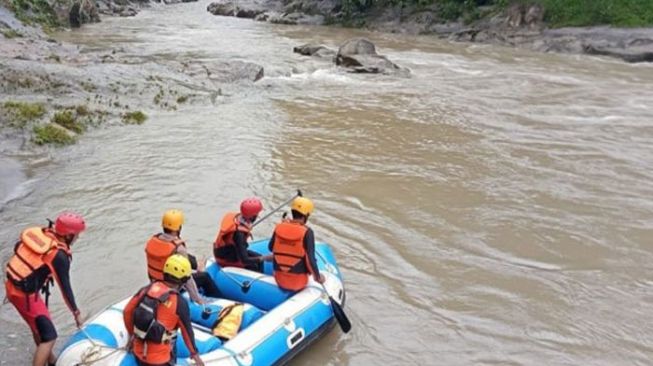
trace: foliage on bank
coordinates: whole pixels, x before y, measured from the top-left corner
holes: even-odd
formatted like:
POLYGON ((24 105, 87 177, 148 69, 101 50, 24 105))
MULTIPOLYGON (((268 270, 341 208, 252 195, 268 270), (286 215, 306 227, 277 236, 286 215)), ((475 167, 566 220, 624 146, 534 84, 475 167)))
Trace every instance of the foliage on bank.
POLYGON ((10 8, 15 14, 18 19, 27 24, 37 24, 43 26, 45 30, 56 28, 62 25, 56 13, 55 6, 59 4, 67 3, 67 0, 54 0, 50 1, 44 0, 0 0, 0 3, 10 8))
POLYGON ((442 22, 461 20, 467 23, 498 14, 513 4, 538 4, 543 7, 545 16, 544 20, 550 27, 579 26, 608 25, 622 27, 630 27, 649 26, 653 25, 653 0, 343 0, 343 11, 346 21, 355 25, 359 19, 375 9, 382 9, 388 7, 394 7, 430 10, 434 10, 442 22))

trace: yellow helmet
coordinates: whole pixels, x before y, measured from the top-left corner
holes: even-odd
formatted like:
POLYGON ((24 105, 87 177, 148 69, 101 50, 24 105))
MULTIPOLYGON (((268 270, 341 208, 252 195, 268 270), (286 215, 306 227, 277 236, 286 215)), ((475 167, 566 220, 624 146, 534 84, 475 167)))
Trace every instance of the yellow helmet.
POLYGON ((190 262, 187 258, 182 255, 178 254, 174 254, 169 257, 165 262, 163 271, 164 275, 164 278, 171 279, 180 282, 184 282, 190 278, 191 274, 191 266, 190 262))
POLYGON ((305 216, 306 216, 310 215, 313 211, 314 210, 314 206, 313 202, 309 199, 304 197, 297 197, 292 201, 291 205, 291 209, 296 211, 300 213, 305 216))
POLYGON ((184 216, 181 210, 174 209, 170 209, 165 212, 162 218, 162 228, 174 231, 179 231, 184 222, 184 216))

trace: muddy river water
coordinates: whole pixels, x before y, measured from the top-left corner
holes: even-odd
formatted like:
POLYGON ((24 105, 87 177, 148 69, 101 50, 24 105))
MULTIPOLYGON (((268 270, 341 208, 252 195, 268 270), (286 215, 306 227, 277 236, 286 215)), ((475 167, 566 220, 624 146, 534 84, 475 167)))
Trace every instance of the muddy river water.
MULTIPOLYGON (((146 282, 143 244, 158 228, 161 213, 172 206, 186 211, 184 234, 192 252, 208 256, 220 216, 246 196, 258 195, 268 208, 286 200, 299 187, 316 202, 316 211, 311 221, 318 239, 332 244, 345 277, 352 332, 344 336, 337 328, 293 361, 293 365, 413 365, 651 365, 653 353, 653 66, 590 57, 540 54, 485 45, 455 44, 429 37, 414 37, 321 27, 280 26, 234 18, 215 17, 205 11, 207 2, 147 9, 133 18, 113 18, 56 37, 95 50, 119 49, 161 63, 171 60, 245 60, 264 66, 266 77, 256 83, 234 84, 216 104, 190 103, 175 111, 147 110, 150 118, 144 125, 94 129, 77 144, 57 151, 36 166, 17 166, 16 159, 1 161, 0 173, 15 177, 3 181, 0 215, 1 258, 6 260, 19 230, 69 208, 85 214, 90 227, 74 247, 73 286, 82 311, 89 315, 130 294, 146 282), (412 71, 410 78, 348 74, 325 62, 292 54, 292 46, 316 41, 334 47, 354 36, 366 36, 375 42, 380 52, 412 71)), ((0 307, 2 325, 0 365, 27 364, 31 338, 10 304, 0 307)), ((72 333, 73 322, 56 289, 52 309, 62 336, 72 333)), ((254 230, 257 238, 269 237, 274 223, 271 219, 254 230)))

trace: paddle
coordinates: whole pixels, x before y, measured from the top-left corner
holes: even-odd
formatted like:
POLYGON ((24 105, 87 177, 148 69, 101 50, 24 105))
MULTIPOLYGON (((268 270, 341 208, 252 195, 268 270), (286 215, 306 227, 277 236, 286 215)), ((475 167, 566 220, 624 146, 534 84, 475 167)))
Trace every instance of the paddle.
POLYGON ((320 284, 329 298, 330 302, 334 315, 340 326, 340 327, 344 333, 348 333, 351 328, 351 324, 340 304, 337 303, 328 292, 324 284, 320 284))
POLYGON ((298 188, 296 195, 295 195, 264 216, 252 224, 252 228, 269 217, 270 216, 284 207, 289 204, 293 200, 298 197, 302 197, 302 192, 298 188))
MULTIPOLYGON (((337 320, 341 328, 344 333, 348 333, 351 328, 351 324, 345 313, 343 309, 331 296, 328 292, 323 283, 321 285, 325 292, 329 297, 332 309, 337 320)), ((315 253, 325 264, 329 264, 322 255, 316 249, 315 253)))

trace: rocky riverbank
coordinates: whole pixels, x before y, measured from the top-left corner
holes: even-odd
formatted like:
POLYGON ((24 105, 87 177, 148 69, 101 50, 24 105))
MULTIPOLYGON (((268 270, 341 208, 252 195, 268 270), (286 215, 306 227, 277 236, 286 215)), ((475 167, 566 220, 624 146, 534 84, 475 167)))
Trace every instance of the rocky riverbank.
POLYGON ((51 145, 67 145, 75 142, 88 130, 106 125, 144 123, 151 112, 156 110, 173 111, 191 103, 219 103, 225 87, 234 83, 258 81, 265 73, 261 66, 243 61, 170 61, 164 64, 156 63, 122 49, 97 52, 57 41, 37 27, 29 26, 18 20, 10 10, 0 6, 0 29, 2 33, 0 47, 0 156, 25 155, 28 151, 37 154, 51 145))
POLYGON ((402 4, 393 6, 384 5, 374 6, 354 16, 348 14, 341 0, 220 0, 210 4, 206 9, 213 14, 221 16, 234 16, 282 24, 327 25, 352 26, 387 32, 413 34, 430 34, 450 40, 511 46, 546 52, 581 53, 615 57, 628 62, 653 62, 653 28, 622 28, 600 27, 550 28, 545 21, 545 11, 541 5, 519 3, 498 11, 493 7, 480 8, 475 20, 463 19, 451 21, 442 13, 446 10, 436 4, 420 6, 402 4))

